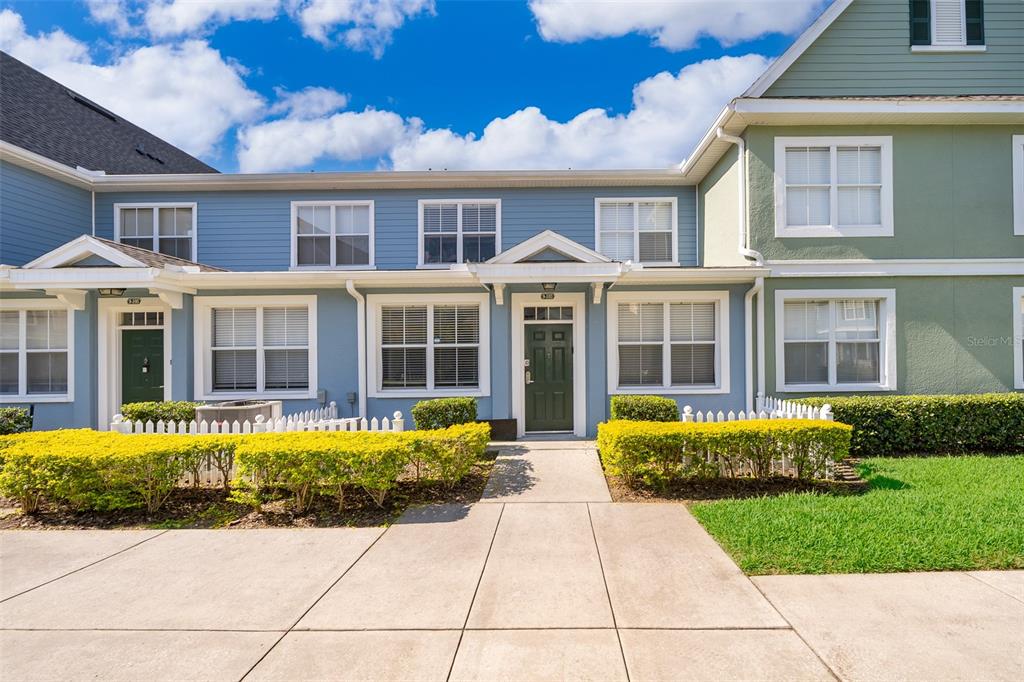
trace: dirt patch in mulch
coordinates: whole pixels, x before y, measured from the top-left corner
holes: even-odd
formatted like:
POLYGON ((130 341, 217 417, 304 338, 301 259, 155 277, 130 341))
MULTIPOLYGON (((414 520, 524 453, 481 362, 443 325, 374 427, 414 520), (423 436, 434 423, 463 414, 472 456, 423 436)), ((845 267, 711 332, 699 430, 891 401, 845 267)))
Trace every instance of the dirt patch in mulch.
POLYGON ((452 489, 436 484, 418 483, 414 480, 400 480, 379 508, 362 490, 352 490, 347 494, 344 509, 339 510, 335 498, 322 496, 316 498, 309 510, 301 514, 296 513, 291 499, 287 497, 263 504, 261 512, 254 512, 249 506, 228 500, 224 490, 208 488, 181 488, 176 490, 158 512, 151 514, 140 508, 104 512, 76 511, 65 507, 46 505, 36 514, 24 515, 15 500, 0 497, 0 530, 20 529, 37 530, 93 529, 214 528, 245 529, 279 527, 365 527, 385 525, 394 522, 408 507, 430 504, 468 504, 479 501, 497 453, 489 453, 477 462, 469 474, 452 489))
POLYGON ((675 482, 663 488, 644 486, 630 486, 619 477, 605 475, 613 502, 651 503, 666 502, 683 502, 772 496, 796 492, 812 492, 834 495, 856 495, 867 491, 867 484, 856 473, 856 462, 848 461, 837 467, 837 481, 810 481, 778 476, 766 479, 740 478, 696 479, 675 482))

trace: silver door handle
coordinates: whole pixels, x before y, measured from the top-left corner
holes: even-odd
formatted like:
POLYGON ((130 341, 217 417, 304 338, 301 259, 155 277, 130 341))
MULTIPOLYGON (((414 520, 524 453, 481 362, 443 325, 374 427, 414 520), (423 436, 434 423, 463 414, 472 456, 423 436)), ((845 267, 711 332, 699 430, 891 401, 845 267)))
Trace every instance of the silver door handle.
POLYGON ((533 383, 531 372, 528 369, 525 373, 525 384, 529 385, 533 383))

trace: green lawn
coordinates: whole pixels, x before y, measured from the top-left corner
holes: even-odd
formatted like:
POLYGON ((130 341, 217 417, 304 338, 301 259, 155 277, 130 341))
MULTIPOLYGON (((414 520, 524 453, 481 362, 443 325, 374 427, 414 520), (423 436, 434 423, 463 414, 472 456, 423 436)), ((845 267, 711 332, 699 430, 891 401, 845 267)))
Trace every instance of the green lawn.
POLYGON ((888 572, 892 571, 1024 568, 1024 456, 1002 457, 962 456, 952 457, 868 459, 860 470, 871 486, 865 494, 848 496, 808 493, 692 504, 691 511, 747 574, 888 572))

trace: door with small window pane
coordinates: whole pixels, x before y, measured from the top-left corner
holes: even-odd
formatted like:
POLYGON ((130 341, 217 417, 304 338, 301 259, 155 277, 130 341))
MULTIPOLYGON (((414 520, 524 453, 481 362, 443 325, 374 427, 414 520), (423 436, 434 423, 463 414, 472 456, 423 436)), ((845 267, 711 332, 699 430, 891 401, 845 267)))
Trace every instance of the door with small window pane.
POLYGON ((526 323, 524 327, 526 356, 525 361, 525 430, 529 432, 558 431, 571 431, 573 427, 573 367, 572 324, 552 324, 526 323))
POLYGON ((123 329, 121 341, 122 353, 121 361, 122 375, 121 398, 122 403, 129 403, 155 401, 162 401, 164 394, 164 376, 163 339, 164 333, 162 329, 123 329))

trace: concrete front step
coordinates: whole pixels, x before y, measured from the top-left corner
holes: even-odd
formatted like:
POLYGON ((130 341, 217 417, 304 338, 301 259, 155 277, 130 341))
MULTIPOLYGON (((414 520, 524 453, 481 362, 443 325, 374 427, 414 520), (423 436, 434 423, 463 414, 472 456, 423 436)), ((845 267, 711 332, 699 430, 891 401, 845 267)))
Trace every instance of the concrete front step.
POLYGON ((552 502, 610 502, 611 498, 593 441, 534 441, 498 445, 499 455, 481 499, 483 503, 552 502))

